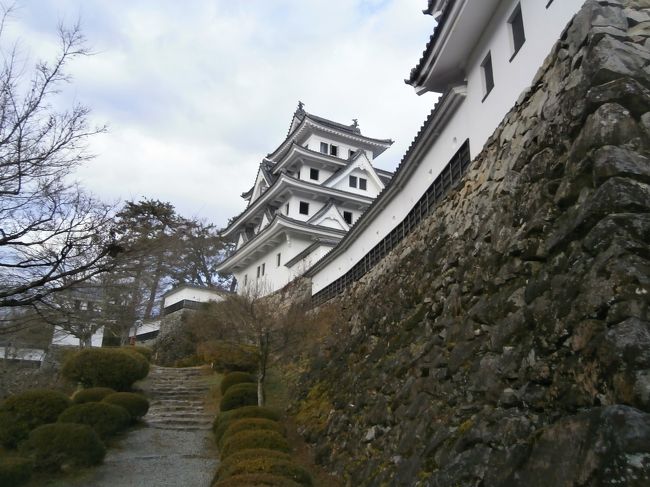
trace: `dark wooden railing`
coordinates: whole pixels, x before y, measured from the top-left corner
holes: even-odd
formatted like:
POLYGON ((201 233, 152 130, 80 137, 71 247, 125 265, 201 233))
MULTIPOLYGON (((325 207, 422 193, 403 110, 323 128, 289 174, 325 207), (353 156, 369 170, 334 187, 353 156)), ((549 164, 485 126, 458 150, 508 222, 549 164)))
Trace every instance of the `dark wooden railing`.
POLYGON ((200 309, 200 308, 203 303, 191 300, 182 300, 171 305, 164 308, 163 313, 164 316, 182 309, 189 309, 196 310, 200 309))
POLYGON ((446 196, 448 192, 459 183, 469 167, 471 162, 469 148, 469 140, 466 140, 461 147, 401 222, 360 260, 356 265, 345 274, 312 296, 312 305, 317 306, 329 300, 342 292, 349 286, 361 278, 369 271, 404 239, 425 217, 429 215, 436 204, 446 196))

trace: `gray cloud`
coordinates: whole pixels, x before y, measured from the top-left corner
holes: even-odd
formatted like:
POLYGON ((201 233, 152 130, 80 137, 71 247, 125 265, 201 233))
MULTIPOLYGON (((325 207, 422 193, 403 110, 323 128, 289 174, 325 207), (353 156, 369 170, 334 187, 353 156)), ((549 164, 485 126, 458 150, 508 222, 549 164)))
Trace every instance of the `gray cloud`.
POLYGON ((424 0, 251 0, 139 1, 24 0, 8 33, 21 37, 31 53, 47 56, 54 52, 56 19, 81 17, 84 31, 96 55, 78 60, 69 69, 75 80, 63 96, 66 103, 73 97, 92 107, 95 123, 109 123, 110 132, 92 140, 91 149, 98 157, 76 174, 85 186, 107 200, 152 197, 170 201, 186 216, 200 216, 221 226, 244 207, 239 195, 251 185, 260 159, 283 141, 298 98, 306 103, 306 110, 343 122, 358 118, 364 134, 393 138, 397 143, 375 163, 384 169, 394 169, 434 102, 433 96, 419 98, 403 81, 418 59, 434 24, 431 18, 421 14, 424 0))

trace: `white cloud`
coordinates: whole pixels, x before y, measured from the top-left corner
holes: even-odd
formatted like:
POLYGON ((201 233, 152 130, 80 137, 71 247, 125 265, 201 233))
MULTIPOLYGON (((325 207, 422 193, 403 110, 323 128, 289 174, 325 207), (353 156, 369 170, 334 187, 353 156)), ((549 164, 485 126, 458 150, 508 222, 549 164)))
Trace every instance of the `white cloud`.
POLYGON ((106 199, 152 197, 172 202, 184 215, 201 216, 221 226, 244 207, 239 195, 251 185, 260 159, 283 141, 297 100, 305 101, 307 110, 344 123, 357 117, 365 134, 396 139, 394 147, 376 161, 381 168, 394 169, 433 104, 433 97, 419 98, 403 81, 418 59, 434 24, 432 19, 421 14, 425 0, 252 0, 242 2, 197 0, 189 2, 143 0, 130 2, 66 0, 25 0, 11 31, 29 41, 30 52, 51 54, 55 40, 56 18, 81 16, 86 36, 97 54, 71 64, 74 81, 68 94, 93 108, 93 121, 110 124, 110 133, 94 138, 90 148, 98 157, 78 172, 78 177, 90 189, 106 199))

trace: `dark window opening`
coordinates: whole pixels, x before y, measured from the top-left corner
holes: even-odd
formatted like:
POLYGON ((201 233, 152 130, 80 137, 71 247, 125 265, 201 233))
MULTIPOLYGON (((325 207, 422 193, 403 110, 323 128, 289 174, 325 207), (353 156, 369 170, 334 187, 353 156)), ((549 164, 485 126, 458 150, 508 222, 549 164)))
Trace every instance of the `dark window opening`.
POLYGON ((286 215, 290 214, 289 213, 289 203, 286 203, 285 208, 286 211, 285 212, 286 215))
POLYGON ((338 147, 334 145, 330 145, 330 155, 335 156, 335 158, 338 154, 338 147))
POLYGON ((328 153, 328 144, 324 142, 321 142, 320 145, 320 152, 326 154, 328 153))
POLYGON ((265 274, 265 263, 263 263, 261 267, 261 272, 263 277, 265 274))
POLYGON ((281 264, 281 253, 278 253, 276 257, 277 259, 277 266, 278 268, 281 264))
POLYGON ((299 205, 299 213, 304 215, 308 215, 309 213, 309 204, 310 203, 301 201, 299 205))
POLYGON ((319 171, 318 169, 310 168, 310 179, 315 180, 317 181, 319 178, 319 171))
POLYGON ((346 211, 344 211, 343 214, 344 221, 349 225, 353 224, 352 223, 352 219, 353 217, 352 212, 346 211))
POLYGON ((248 282, 248 277, 247 275, 248 274, 244 275, 244 286, 246 286, 248 282))
POLYGON ((510 61, 512 61, 523 45, 526 39, 525 36, 523 20, 521 9, 521 5, 519 4, 513 13, 509 21, 510 26, 513 44, 513 53, 510 61))
POLYGON ((488 53, 481 65, 482 70, 483 74, 484 84, 484 89, 485 93, 482 101, 484 101, 487 97, 494 87, 494 83, 493 70, 491 58, 491 53, 488 53))
POLYGON ((349 186, 353 188, 357 188, 357 177, 353 176, 349 176, 349 186))
POLYGON ((257 278, 259 278, 261 274, 261 267, 259 266, 257 266, 257 278))
POLYGON ((359 178, 359 189, 364 190, 368 189, 367 188, 367 180, 364 178, 359 178))
POLYGON ((349 159, 353 158, 354 154, 355 156, 355 151, 351 149, 349 149, 348 153, 348 157, 349 159))

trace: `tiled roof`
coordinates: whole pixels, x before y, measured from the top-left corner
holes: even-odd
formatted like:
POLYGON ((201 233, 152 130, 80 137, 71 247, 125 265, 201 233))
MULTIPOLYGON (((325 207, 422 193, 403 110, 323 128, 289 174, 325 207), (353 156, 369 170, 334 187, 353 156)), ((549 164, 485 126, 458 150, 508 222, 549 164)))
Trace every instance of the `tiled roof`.
MULTIPOLYGON (((422 75, 422 71, 434 47, 438 40, 451 11, 456 0, 449 0, 446 4, 436 26, 434 31, 426 45, 425 49, 417 65, 411 70, 409 79, 405 80, 405 83, 413 86, 417 86, 418 79, 422 75)), ((429 10, 433 5, 433 1, 429 1, 429 10)), ((425 13, 429 13, 427 10, 425 13)))

